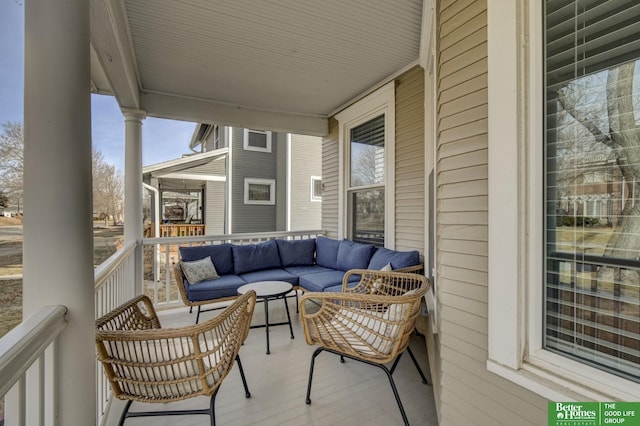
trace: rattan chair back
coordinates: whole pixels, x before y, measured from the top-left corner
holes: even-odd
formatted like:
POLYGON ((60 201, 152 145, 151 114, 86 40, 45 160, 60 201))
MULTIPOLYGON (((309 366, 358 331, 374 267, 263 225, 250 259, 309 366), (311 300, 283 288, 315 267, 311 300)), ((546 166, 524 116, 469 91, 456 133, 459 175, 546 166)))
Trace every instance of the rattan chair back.
POLYGON ((383 364, 393 360, 406 349, 420 311, 421 300, 429 287, 429 281, 423 276, 418 274, 367 270, 350 270, 344 275, 342 292, 305 293, 300 302, 301 316, 306 340, 308 344, 321 346, 351 356, 379 364, 383 364), (360 275, 360 280, 356 286, 348 288, 349 278, 354 275, 360 275), (306 303, 311 300, 316 303, 306 303))
POLYGON ((241 346, 247 335, 256 300, 255 292, 250 292, 240 297, 216 317, 200 324, 180 328, 162 329, 156 313, 149 298, 143 295, 136 297, 96 321, 96 334, 97 356, 103 366, 115 398, 133 401, 162 403, 181 400, 201 395, 212 396, 231 369, 241 346))

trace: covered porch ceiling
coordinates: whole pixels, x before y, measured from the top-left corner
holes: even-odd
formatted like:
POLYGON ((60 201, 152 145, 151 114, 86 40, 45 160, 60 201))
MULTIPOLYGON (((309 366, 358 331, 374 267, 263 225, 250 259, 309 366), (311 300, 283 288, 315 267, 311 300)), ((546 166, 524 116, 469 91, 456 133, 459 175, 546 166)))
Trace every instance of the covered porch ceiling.
POLYGON ((217 0, 91 0, 92 89, 98 93, 115 95, 121 107, 144 110, 149 116, 323 136, 328 130, 327 118, 392 77, 420 63, 423 27, 423 0, 347 0, 237 0, 233 1, 217 0))

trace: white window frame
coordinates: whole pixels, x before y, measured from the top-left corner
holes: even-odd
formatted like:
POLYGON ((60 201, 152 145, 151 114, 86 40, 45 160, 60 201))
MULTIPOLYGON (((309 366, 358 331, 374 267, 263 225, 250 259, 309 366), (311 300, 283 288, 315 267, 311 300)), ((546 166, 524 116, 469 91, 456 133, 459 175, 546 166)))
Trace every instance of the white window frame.
POLYGON ((257 205, 275 205, 275 187, 276 183, 275 179, 248 178, 244 178, 244 204, 257 205), (249 184, 270 185, 270 200, 249 200, 249 184))
POLYGON ((321 202, 322 200, 322 196, 320 195, 318 196, 314 195, 314 181, 318 181, 322 182, 322 178, 319 176, 310 176, 310 201, 315 202, 321 202))
POLYGON ((488 354, 487 369, 552 401, 610 401, 615 400, 640 401, 640 384, 589 366, 544 349, 542 345, 543 327, 543 183, 543 163, 542 159, 543 139, 542 10, 541 0, 527 2, 505 2, 501 0, 488 0, 488 54, 489 144, 489 234, 488 354))
POLYGON ((347 238, 348 224, 348 216, 347 189, 349 184, 350 162, 350 130, 382 114, 385 116, 385 175, 384 179, 385 201, 385 248, 395 249, 395 113, 395 81, 392 80, 367 96, 334 116, 339 121, 339 187, 338 208, 340 220, 338 222, 338 235, 340 239, 347 238))
POLYGON ((265 131, 250 129, 245 128, 243 134, 243 146, 244 150, 251 151, 270 153, 272 152, 272 131, 265 131), (255 133, 262 134, 266 135, 266 148, 258 147, 249 145, 249 133, 255 133))

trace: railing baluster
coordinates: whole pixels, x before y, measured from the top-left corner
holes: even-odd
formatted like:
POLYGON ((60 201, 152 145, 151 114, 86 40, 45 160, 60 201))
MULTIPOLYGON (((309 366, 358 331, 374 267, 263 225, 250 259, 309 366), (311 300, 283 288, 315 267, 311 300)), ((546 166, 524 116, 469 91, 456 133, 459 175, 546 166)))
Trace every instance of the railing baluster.
POLYGON ((44 425, 46 419, 53 418, 53 410, 55 406, 55 394, 56 384, 59 379, 56 373, 58 367, 55 358, 49 362, 51 351, 55 348, 58 337, 66 325, 65 316, 66 310, 65 306, 49 306, 43 308, 17 326, 2 338, 0 357, 0 399, 5 397, 4 423, 12 426, 27 425, 44 425))
POLYGON ((21 426, 26 426, 26 378, 24 374, 20 379, 18 383, 18 391, 19 399, 18 414, 19 412, 18 424, 21 426))

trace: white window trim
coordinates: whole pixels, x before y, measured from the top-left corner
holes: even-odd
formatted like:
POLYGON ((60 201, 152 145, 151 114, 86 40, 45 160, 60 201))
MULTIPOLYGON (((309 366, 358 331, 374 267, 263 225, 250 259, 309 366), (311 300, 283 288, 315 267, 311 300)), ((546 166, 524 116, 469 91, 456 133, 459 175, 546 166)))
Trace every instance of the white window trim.
POLYGON ((243 146, 244 150, 251 151, 270 153, 272 152, 272 131, 265 131, 250 129, 245 128, 243 134, 243 146), (249 132, 264 134, 266 135, 266 148, 257 147, 249 145, 249 132))
POLYGON ((322 200, 322 196, 314 196, 314 181, 322 181, 322 178, 319 176, 310 176, 310 201, 313 202, 321 202, 322 200))
POLYGON ((348 205, 346 198, 349 172, 350 172, 348 139, 351 129, 381 114, 385 114, 385 177, 383 185, 385 189, 385 248, 395 249, 395 100, 395 80, 388 83, 334 116, 339 121, 339 181, 338 208, 340 220, 338 222, 338 238, 347 238, 348 220, 348 205))
POLYGON ((615 400, 640 401, 640 384, 622 378, 549 351, 542 348, 543 301, 542 216, 542 143, 543 139, 542 96, 542 8, 540 0, 525 3, 487 0, 488 16, 489 178, 489 225, 488 370, 553 401, 615 400), (505 167, 505 163, 519 166, 505 167))
POLYGON ((259 205, 275 205, 275 186, 276 182, 275 179, 246 178, 244 180, 244 204, 259 205), (253 200, 249 200, 249 185, 251 184, 270 185, 270 200, 266 201, 253 200))

